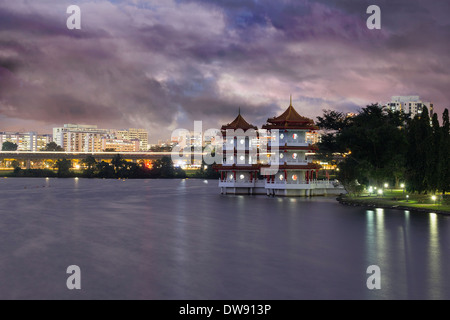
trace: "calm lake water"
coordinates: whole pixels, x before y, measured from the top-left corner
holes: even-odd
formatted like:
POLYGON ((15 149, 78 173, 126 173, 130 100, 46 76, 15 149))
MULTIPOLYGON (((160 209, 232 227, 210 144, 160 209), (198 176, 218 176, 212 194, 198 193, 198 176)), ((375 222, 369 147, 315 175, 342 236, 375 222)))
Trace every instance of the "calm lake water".
POLYGON ((341 206, 332 198, 271 198, 264 196, 225 196, 218 194, 217 181, 189 180, 150 180, 0 179, 0 299, 417 299, 450 299, 450 218, 445 216, 403 211, 341 206), (68 291, 66 270, 69 265, 78 265, 81 269, 81 290, 68 291), (381 290, 369 290, 366 285, 368 265, 378 265, 381 269, 381 290))

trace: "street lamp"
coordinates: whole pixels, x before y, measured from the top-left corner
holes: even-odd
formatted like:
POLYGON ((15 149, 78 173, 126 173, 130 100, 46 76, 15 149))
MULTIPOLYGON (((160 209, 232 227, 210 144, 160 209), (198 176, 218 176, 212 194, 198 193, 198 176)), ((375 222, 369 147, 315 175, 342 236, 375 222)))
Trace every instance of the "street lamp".
POLYGON ((408 200, 406 200, 408 203, 409 199, 409 195, 406 195, 406 199, 408 200))
POLYGON ((383 194, 383 190, 382 189, 378 189, 378 194, 381 195, 383 194))
POLYGON ((405 193, 405 184, 403 183, 399 186, 402 188, 403 194, 405 193))
POLYGON ((369 195, 370 196, 373 191, 373 189, 370 185, 368 189, 369 195))
POLYGON ((384 188, 386 188, 387 189, 389 185, 387 184, 389 183, 384 183, 384 188))
POLYGON ((430 198, 433 200, 435 205, 436 205, 436 201, 437 197, 434 195, 430 198))

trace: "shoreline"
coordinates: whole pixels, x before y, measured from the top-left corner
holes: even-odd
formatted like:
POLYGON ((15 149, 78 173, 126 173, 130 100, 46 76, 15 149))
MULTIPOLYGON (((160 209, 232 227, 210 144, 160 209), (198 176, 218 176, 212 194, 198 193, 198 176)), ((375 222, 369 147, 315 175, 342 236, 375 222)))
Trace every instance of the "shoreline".
POLYGON ((339 195, 336 199, 340 204, 348 206, 357 206, 371 208, 378 208, 393 209, 402 210, 415 211, 423 213, 433 213, 445 215, 450 216, 450 211, 437 210, 428 208, 419 208, 410 206, 406 206, 402 204, 400 205, 393 205, 376 203, 371 201, 373 199, 367 200, 355 199, 351 199, 345 196, 339 195))

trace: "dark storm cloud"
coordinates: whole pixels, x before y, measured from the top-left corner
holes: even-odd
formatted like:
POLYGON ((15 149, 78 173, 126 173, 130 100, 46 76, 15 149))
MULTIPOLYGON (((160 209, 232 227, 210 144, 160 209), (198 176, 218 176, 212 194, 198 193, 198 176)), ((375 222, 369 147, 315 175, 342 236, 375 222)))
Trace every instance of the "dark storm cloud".
POLYGON ((246 120, 258 126, 287 107, 290 93, 298 111, 308 117, 318 116, 323 108, 336 108, 347 111, 371 102, 385 102, 392 95, 416 94, 435 103, 439 110, 449 106, 448 94, 450 61, 448 57, 450 29, 446 14, 450 13, 449 2, 399 1, 306 1, 232 0, 216 1, 206 0, 172 1, 168 0, 76 1, 82 9, 82 30, 67 30, 66 23, 68 1, 43 0, 38 2, 19 1, 0 4, 0 129, 8 129, 8 118, 39 121, 49 126, 72 122, 89 123, 107 127, 143 127, 149 129, 154 138, 167 138, 176 127, 192 128, 194 120, 204 120, 204 127, 217 127, 234 119, 240 106, 246 120), (372 31, 366 28, 366 9, 369 4, 378 4, 382 9, 382 30, 372 31))

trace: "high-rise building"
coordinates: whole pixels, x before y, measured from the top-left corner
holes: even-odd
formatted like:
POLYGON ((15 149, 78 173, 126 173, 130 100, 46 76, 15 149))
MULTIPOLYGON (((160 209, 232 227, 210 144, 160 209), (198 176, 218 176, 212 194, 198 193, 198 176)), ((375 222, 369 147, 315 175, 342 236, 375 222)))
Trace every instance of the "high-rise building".
POLYGON ((414 118, 417 114, 421 114, 423 110, 423 107, 427 107, 430 113, 434 112, 433 111, 433 104, 430 102, 423 102, 419 96, 393 96, 390 103, 389 101, 386 105, 392 111, 402 111, 406 114, 409 114, 411 118, 414 118))
POLYGON ((14 143, 18 145, 17 151, 38 151, 45 147, 46 144, 52 141, 51 135, 42 134, 42 135, 35 132, 28 132, 24 133, 18 132, 0 132, 0 147, 5 142, 10 142, 14 143))
POLYGON ((102 138, 102 151, 110 150, 114 150, 116 152, 138 152, 140 149, 140 141, 137 139, 132 140, 116 139, 102 138))
POLYGON ((119 130, 115 131, 115 134, 118 139, 129 140, 139 140, 140 146, 140 148, 139 146, 140 151, 148 151, 149 147, 148 146, 148 131, 144 129, 131 128, 127 130, 119 130))
POLYGON ((50 134, 38 134, 36 140, 37 151, 44 150, 47 144, 53 141, 53 136, 50 134))
POLYGON ((54 142, 68 152, 102 152, 102 138, 110 138, 111 134, 111 130, 107 129, 99 129, 94 125, 65 124, 63 127, 53 128, 53 138, 54 142))
POLYGON ((64 148, 65 151, 72 152, 101 152, 107 149, 114 149, 125 152, 132 151, 148 151, 148 132, 144 129, 137 129, 133 128, 126 130, 100 129, 95 125, 65 124, 63 127, 53 128, 53 139, 56 144, 64 148), (135 149, 136 139, 139 143, 139 147, 135 149))

